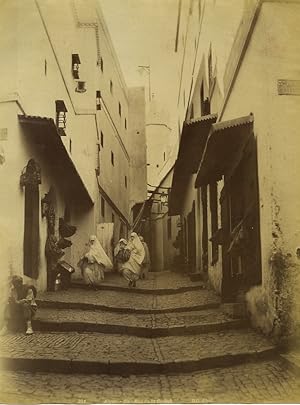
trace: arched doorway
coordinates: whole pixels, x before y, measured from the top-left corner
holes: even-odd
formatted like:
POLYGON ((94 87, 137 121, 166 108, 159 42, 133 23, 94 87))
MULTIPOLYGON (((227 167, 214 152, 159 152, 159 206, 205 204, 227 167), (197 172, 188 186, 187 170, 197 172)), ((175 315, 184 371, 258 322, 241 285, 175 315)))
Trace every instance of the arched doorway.
POLYGON ((21 185, 25 187, 25 202, 24 225, 24 236, 23 249, 24 253, 23 260, 23 267, 24 275, 34 279, 38 279, 39 269, 39 214, 39 184, 41 184, 41 175, 39 166, 34 159, 30 159, 21 176, 21 185))

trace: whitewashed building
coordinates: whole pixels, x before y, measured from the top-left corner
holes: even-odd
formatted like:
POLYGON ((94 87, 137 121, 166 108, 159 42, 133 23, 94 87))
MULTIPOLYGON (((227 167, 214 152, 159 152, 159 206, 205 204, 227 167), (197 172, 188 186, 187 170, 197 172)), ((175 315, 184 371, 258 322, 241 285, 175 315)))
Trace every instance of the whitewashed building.
MULTIPOLYGON (((132 207, 146 199, 146 160, 144 90, 139 88, 128 91, 98 1, 66 0, 60 2, 43 0, 25 1, 11 0, 0 2, 0 50, 3 57, 0 69, 1 82, 0 99, 0 180, 3 192, 0 202, 1 212, 0 218, 1 240, 5 240, 0 254, 5 270, 1 274, 1 283, 6 284, 9 275, 16 274, 23 275, 40 290, 47 289, 47 270, 50 264, 44 249, 51 234, 60 243, 65 253, 64 259, 75 268, 90 234, 97 234, 102 239, 109 254, 116 239, 126 235, 132 224, 132 207), (67 236, 72 243, 71 247, 66 240, 67 236), (51 226, 53 218, 55 223, 52 231, 51 226)), ((80 277, 80 272, 76 269, 75 277, 80 277)))

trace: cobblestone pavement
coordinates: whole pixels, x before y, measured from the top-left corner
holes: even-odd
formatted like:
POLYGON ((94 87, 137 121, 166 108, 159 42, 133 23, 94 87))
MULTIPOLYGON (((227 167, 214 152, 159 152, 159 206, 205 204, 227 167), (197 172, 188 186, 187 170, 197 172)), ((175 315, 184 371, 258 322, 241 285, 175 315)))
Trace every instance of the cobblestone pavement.
POLYGON ((191 291, 179 293, 172 295, 161 295, 150 294, 148 295, 136 293, 131 293, 119 291, 111 291, 105 290, 95 291, 91 291, 84 289, 74 288, 66 291, 48 292, 38 294, 38 299, 49 302, 74 303, 78 304, 79 303, 95 305, 101 305, 112 308, 143 310, 144 311, 162 310, 188 308, 211 304, 218 304, 220 301, 218 297, 210 290, 191 291))
POLYGON ((47 333, 37 333, 31 336, 25 336, 21 334, 9 335, 0 337, 0 346, 1 356, 13 358, 30 358, 57 359, 107 362, 111 361, 145 363, 149 362, 160 363, 166 361, 182 360, 186 361, 231 354, 250 353, 271 349, 273 347, 268 340, 249 329, 243 330, 233 330, 187 336, 170 336, 151 339, 140 337, 114 334, 90 333, 61 333, 57 332, 47 333))
MULTIPOLYGON (((187 275, 187 274, 166 271, 162 272, 149 272, 147 280, 140 280, 136 283, 138 288, 153 289, 157 290, 162 289, 175 289, 185 287, 189 287, 202 286, 204 282, 198 281, 191 281, 187 275)), ((103 285, 111 286, 113 285, 123 287, 128 287, 128 282, 118 273, 105 273, 105 279, 103 285)), ((83 280, 75 280, 78 282, 83 282, 83 280)))
POLYGON ((3 372, 0 376, 0 403, 9 403, 128 403, 213 403, 294 403, 299 402, 300 394, 300 380, 284 367, 280 360, 273 360, 224 368, 220 368, 187 374, 169 375, 146 375, 125 377, 108 375, 70 375, 46 373, 12 372, 3 372))
POLYGON ((164 327, 166 328, 178 326, 190 326, 199 324, 216 323, 224 323, 231 320, 230 317, 218 309, 212 309, 197 311, 174 313, 150 314, 133 314, 129 313, 121 314, 112 312, 95 310, 82 310, 62 309, 40 308, 35 319, 41 321, 60 322, 83 322, 108 325, 107 324, 132 326, 135 327, 164 327))

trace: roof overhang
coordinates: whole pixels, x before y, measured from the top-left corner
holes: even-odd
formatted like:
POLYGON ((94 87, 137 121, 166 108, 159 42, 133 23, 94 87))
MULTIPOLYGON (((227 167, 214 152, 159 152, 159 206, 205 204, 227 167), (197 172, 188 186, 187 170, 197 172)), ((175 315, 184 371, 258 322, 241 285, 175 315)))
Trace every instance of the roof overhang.
POLYGON ((194 187, 199 187, 221 179, 223 175, 230 175, 238 165, 242 158, 244 148, 253 132, 253 126, 254 118, 252 114, 235 119, 221 122, 213 124, 210 131, 202 158, 194 187))
POLYGON ((77 199, 83 201, 89 205, 93 205, 94 203, 87 189, 76 168, 63 143, 53 119, 44 117, 23 115, 18 115, 19 123, 26 129, 25 134, 32 139, 33 142, 44 147, 45 151, 45 158, 49 163, 54 172, 58 174, 65 190, 77 199))
POLYGON ((181 210, 187 185, 192 174, 197 173, 199 165, 207 140, 208 135, 212 124, 216 122, 217 118, 216 114, 202 116, 201 118, 189 120, 184 123, 182 135, 180 141, 178 155, 177 159, 175 163, 169 202, 169 215, 180 215, 181 210))

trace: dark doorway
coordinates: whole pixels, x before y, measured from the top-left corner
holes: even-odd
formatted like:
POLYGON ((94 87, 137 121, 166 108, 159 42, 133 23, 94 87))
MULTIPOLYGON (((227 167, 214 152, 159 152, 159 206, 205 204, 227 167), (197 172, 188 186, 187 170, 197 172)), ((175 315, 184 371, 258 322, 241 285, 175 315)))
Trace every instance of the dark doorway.
POLYGON ((201 189, 201 194, 202 216, 202 222, 203 220, 202 227, 202 272, 207 273, 208 271, 208 222, 207 201, 207 186, 202 186, 201 189))
POLYGON ((188 263, 191 271, 194 272, 196 269, 196 236, 195 221, 195 203, 193 200, 193 204, 191 212, 189 213, 187 218, 188 228, 188 263))
POLYGON ((39 245, 40 241, 39 234, 39 184, 41 183, 40 170, 35 161, 32 158, 27 165, 25 171, 22 175, 22 183, 25 187, 25 202, 24 235, 24 243, 23 270, 25 275, 36 280, 39 274, 39 245))
POLYGON ((259 215, 259 203, 258 184, 256 143, 253 136, 246 146, 241 161, 231 176, 225 177, 225 185, 221 195, 221 215, 223 236, 222 255, 223 264, 222 297, 225 302, 234 302, 238 296, 245 293, 250 287, 261 283, 261 257, 260 238, 259 215))

